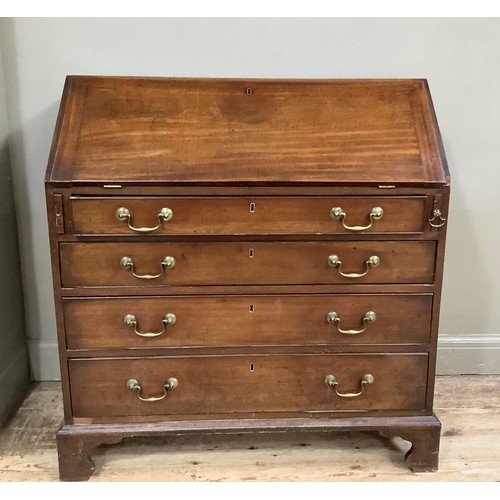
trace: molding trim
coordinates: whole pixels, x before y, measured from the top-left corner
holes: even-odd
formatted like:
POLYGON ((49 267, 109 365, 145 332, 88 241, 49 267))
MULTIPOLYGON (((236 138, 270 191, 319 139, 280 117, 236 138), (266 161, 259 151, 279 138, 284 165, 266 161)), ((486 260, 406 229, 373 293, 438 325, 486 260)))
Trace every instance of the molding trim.
MULTIPOLYGON (((461 336, 443 336, 439 337, 437 359, 437 367, 436 374, 441 375, 486 374, 500 374, 500 336, 475 335, 461 336)), ((60 375, 58 351, 57 343, 52 343, 32 340, 28 342, 32 375, 34 381, 47 381, 60 380, 60 375)))
POLYGON ((53 342, 45 342, 38 340, 31 340, 27 342, 29 354, 32 380, 35 381, 56 381, 60 380, 60 373, 58 349, 57 343, 53 342))
POLYGON ((443 336, 439 336, 437 356, 437 363, 436 374, 441 375, 491 374, 500 374, 500 336, 494 335, 443 336))

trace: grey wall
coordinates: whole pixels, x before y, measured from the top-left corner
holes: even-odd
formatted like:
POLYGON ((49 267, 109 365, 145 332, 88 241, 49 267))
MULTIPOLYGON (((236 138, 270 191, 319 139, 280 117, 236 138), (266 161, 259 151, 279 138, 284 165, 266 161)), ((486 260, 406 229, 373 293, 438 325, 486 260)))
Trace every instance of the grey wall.
POLYGON ((24 395, 29 380, 28 357, 24 333, 24 316, 18 243, 18 239, 12 182, 10 157, 8 144, 9 140, 4 93, 4 77, 2 69, 0 51, 0 428, 11 412, 24 395))
POLYGON ((58 376, 50 269, 43 191, 43 177, 59 100, 66 74, 252 77, 425 77, 429 80, 453 177, 448 246, 442 312, 439 372, 500 372, 500 332, 496 305, 500 304, 500 284, 497 261, 500 238, 499 224, 500 204, 499 198, 500 118, 500 20, 496 19, 97 19, 27 19, 3 20, 3 37, 9 123, 12 140, 13 169, 21 238, 21 256, 25 289, 26 313, 32 367, 36 378, 54 378, 58 376))

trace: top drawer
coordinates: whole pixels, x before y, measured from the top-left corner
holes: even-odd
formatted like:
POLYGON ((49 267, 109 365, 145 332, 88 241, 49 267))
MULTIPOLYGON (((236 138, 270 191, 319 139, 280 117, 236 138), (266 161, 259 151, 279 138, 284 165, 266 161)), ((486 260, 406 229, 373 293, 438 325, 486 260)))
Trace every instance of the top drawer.
POLYGON ((230 234, 240 235, 285 234, 306 234, 422 233, 424 229, 426 197, 422 196, 406 197, 180 197, 111 197, 107 198, 85 197, 71 197, 73 233, 81 235, 207 235, 230 234))

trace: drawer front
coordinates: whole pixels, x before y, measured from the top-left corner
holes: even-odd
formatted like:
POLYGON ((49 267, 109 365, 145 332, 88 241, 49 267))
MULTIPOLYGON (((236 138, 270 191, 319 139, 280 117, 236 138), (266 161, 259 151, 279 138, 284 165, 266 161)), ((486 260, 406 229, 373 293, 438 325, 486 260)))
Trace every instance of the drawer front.
POLYGON ((159 235, 277 234, 356 234, 361 232, 372 233, 422 233, 424 229, 426 196, 409 197, 358 197, 314 198, 286 197, 282 198, 262 197, 157 197, 75 198, 71 199, 73 230, 74 234, 159 235), (382 208, 382 216, 369 217, 375 207, 382 208), (333 208, 340 208, 336 215, 331 213, 333 208))
POLYGON ((400 241, 368 242, 285 242, 167 243, 61 243, 60 248, 62 287, 117 286, 198 285, 290 284, 427 283, 433 282, 434 268, 435 241, 404 242, 400 241), (378 257, 379 263, 375 266, 368 263, 373 255, 378 257), (341 274, 356 275, 361 277, 346 277, 341 274))
POLYGON ((156 297, 63 299, 63 307, 67 345, 69 349, 127 348, 190 346, 306 345, 329 344, 408 344, 429 342, 432 294, 416 295, 311 295, 274 296, 156 297))
POLYGON ((69 361, 73 413, 75 417, 219 414, 273 412, 318 412, 360 410, 423 410, 425 406, 426 380, 428 355, 417 354, 304 355, 241 356, 105 359, 74 359, 69 361), (338 383, 335 387, 325 384, 326 375, 333 375, 338 383), (342 397, 336 394, 336 389, 340 394, 360 392, 362 386, 364 391, 357 397, 342 397), (368 374, 373 376, 373 384, 362 384, 363 377, 368 374), (163 389, 167 381, 174 387, 173 378, 177 380, 177 387, 167 391, 163 389), (159 398, 164 395, 163 399, 152 402, 142 401, 138 398, 159 398), (133 391, 127 384, 135 379, 141 389, 132 383, 133 391))

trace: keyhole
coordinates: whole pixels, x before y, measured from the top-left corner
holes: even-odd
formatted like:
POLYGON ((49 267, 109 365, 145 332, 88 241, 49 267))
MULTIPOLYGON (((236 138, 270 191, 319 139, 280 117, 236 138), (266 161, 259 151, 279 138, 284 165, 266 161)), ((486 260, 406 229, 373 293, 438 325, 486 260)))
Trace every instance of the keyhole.
POLYGON ((253 93, 253 89, 250 87, 249 87, 245 89, 245 93, 248 95, 252 95, 253 93))
POLYGON ((250 372, 254 372, 254 365, 252 362, 250 365, 250 372))
POLYGON ((254 213, 255 212, 256 206, 254 202, 251 202, 249 206, 249 209, 251 213, 254 213))
POLYGON ((251 248, 249 250, 249 258, 254 258, 254 250, 255 249, 251 248))
POLYGON ((249 307, 249 312, 252 313, 254 312, 254 304, 250 304, 249 307))

